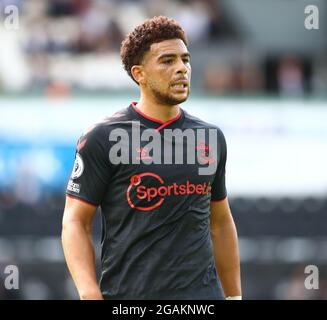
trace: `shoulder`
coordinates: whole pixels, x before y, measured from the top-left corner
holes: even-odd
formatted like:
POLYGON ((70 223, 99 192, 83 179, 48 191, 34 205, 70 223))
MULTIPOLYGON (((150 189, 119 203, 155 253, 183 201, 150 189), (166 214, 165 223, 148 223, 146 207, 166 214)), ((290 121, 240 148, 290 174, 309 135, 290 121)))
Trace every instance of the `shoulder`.
POLYGON ((184 124, 186 128, 199 129, 213 129, 216 131, 219 138, 225 140, 224 134, 220 127, 215 124, 210 123, 203 120, 197 117, 192 115, 184 110, 183 110, 185 118, 184 124))
POLYGON ((86 128, 83 132, 80 139, 85 138, 94 139, 102 137, 105 134, 109 132, 114 128, 118 127, 124 123, 128 122, 131 120, 128 112, 128 108, 126 108, 116 112, 110 116, 108 116, 93 124, 86 128))
POLYGON ((127 107, 117 112, 110 116, 106 117, 99 121, 93 124, 86 128, 80 136, 77 143, 77 152, 84 151, 82 152, 87 152, 87 150, 93 151, 102 149, 101 150, 105 151, 107 149, 109 141, 108 136, 111 130, 118 127, 121 127, 123 123, 129 122, 129 117, 127 107))
POLYGON ((131 116, 129 110, 129 108, 125 108, 116 112, 110 116, 104 118, 100 123, 100 124, 105 125, 112 125, 118 123, 129 121, 131 120, 131 116))

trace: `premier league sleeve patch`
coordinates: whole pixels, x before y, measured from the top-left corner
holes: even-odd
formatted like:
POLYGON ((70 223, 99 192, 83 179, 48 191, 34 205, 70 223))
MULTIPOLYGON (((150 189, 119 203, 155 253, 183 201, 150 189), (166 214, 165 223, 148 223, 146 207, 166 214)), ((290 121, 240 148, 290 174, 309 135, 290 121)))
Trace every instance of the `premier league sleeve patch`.
POLYGON ((84 168, 84 163, 82 158, 80 154, 78 152, 76 155, 74 164, 73 169, 71 176, 71 180, 72 178, 73 180, 78 178, 83 174, 84 168))
POLYGON ((70 179, 67 186, 67 190, 77 194, 81 193, 80 192, 81 185, 76 183, 75 183, 70 179))

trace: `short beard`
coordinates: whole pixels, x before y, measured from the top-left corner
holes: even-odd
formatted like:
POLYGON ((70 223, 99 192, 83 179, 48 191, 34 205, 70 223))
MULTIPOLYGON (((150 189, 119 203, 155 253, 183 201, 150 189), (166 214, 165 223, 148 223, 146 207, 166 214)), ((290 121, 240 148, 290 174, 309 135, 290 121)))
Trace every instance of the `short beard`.
POLYGON ((189 90, 186 97, 181 99, 177 99, 172 96, 168 94, 164 94, 154 88, 151 88, 152 91, 154 96, 158 103, 166 105, 172 105, 170 106, 176 105, 182 103, 186 101, 189 95, 189 90))

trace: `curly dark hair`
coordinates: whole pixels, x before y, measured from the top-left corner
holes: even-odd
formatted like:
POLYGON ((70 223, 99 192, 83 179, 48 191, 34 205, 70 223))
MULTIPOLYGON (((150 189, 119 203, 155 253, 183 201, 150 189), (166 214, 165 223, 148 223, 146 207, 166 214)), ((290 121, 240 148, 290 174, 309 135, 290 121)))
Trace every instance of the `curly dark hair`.
POLYGON ((132 79, 136 82, 131 73, 132 66, 137 65, 141 63, 145 53, 149 50, 151 45, 165 40, 176 39, 181 39, 186 45, 188 44, 186 36, 184 31, 178 23, 173 19, 163 16, 156 16, 152 18, 145 20, 142 24, 138 26, 130 33, 127 36, 123 42, 122 41, 120 54, 124 68, 132 79))

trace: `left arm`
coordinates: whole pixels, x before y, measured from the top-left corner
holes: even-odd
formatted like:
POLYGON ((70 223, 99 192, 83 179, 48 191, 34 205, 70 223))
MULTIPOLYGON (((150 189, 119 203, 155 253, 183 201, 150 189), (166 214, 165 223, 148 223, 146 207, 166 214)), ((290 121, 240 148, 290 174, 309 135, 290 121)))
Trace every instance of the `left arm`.
POLYGON ((219 201, 211 201, 210 210, 211 210, 210 221, 210 225, 211 237, 213 245, 213 250, 217 272, 223 287, 225 297, 233 297, 242 295, 241 288, 240 263, 238 243, 236 227, 232 216, 227 197, 223 200, 219 201))

